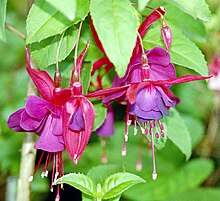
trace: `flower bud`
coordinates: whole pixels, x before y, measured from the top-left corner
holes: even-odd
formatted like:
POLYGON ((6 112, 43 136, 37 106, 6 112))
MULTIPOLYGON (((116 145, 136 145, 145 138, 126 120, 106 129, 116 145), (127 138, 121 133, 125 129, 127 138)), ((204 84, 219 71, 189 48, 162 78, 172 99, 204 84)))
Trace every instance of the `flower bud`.
POLYGON ((161 30, 161 34, 163 39, 164 44, 167 50, 169 50, 172 43, 172 32, 169 26, 163 23, 163 26, 161 30))

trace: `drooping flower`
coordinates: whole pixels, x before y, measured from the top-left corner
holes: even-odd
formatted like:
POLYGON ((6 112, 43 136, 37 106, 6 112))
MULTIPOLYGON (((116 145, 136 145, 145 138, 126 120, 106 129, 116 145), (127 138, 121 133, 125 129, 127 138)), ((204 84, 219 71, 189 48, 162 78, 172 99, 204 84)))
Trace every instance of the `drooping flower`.
POLYGON ((90 138, 92 132, 92 128, 94 123, 95 113, 94 108, 92 104, 82 93, 82 86, 80 82, 80 74, 84 57, 89 45, 89 41, 85 48, 77 59, 74 66, 71 79, 69 88, 72 92, 72 96, 69 100, 65 105, 63 119, 63 125, 64 137, 65 145, 70 157, 76 165, 77 164, 90 138))
POLYGON ((210 78, 210 76, 202 76, 186 75, 181 77, 167 80, 158 80, 154 81, 150 79, 145 79, 140 82, 132 83, 120 87, 116 87, 109 89, 97 91, 87 95, 88 98, 96 97, 103 98, 110 95, 108 94, 122 93, 122 92, 126 94, 127 104, 126 116, 125 121, 125 125, 124 144, 122 150, 122 155, 126 155, 126 143, 128 139, 128 128, 131 123, 130 115, 134 115, 134 133, 138 132, 137 131, 136 125, 142 123, 145 125, 140 127, 143 134, 145 134, 149 132, 151 136, 152 149, 153 171, 152 177, 155 180, 157 176, 156 169, 154 151, 154 141, 153 134, 157 138, 161 136, 163 139, 164 135, 163 129, 164 128, 160 121, 163 115, 169 116, 169 107, 174 107, 178 101, 178 97, 177 99, 170 90, 169 87, 175 84, 179 84, 198 80, 202 80, 210 78), (158 123, 160 131, 160 135, 157 133, 153 133, 153 131, 156 126, 156 122, 158 123), (136 121, 136 116, 137 118, 138 121, 136 121))
POLYGON ((63 174, 62 151, 64 150, 64 140, 63 136, 62 125, 63 105, 68 101, 71 96, 71 91, 68 89, 63 90, 60 88, 61 84, 61 76, 59 72, 55 72, 54 82, 51 78, 47 72, 42 70, 37 70, 32 68, 30 62, 30 57, 28 48, 26 48, 26 55, 27 65, 26 69, 42 97, 43 98, 33 95, 28 97, 26 101, 26 106, 18 110, 11 115, 8 120, 8 127, 13 129, 17 132, 33 132, 39 135, 39 138, 34 147, 38 149, 42 150, 42 156, 39 162, 39 165, 44 153, 47 152, 47 157, 43 172, 42 173, 42 177, 47 176, 49 164, 50 160, 53 160, 53 167, 55 174, 52 175, 52 184, 55 179, 61 177, 63 174))
MULTIPOLYGON (((169 108, 175 106, 179 101, 170 90, 170 87, 174 84, 179 84, 196 80, 200 80, 210 78, 209 76, 198 76, 188 75, 176 78, 176 72, 174 66, 170 61, 170 57, 168 51, 172 42, 172 32, 170 28, 165 22, 163 16, 166 10, 162 7, 153 11, 144 21, 138 30, 138 37, 129 63, 125 74, 121 79, 116 73, 111 89, 103 89, 87 95, 90 98, 94 97, 103 99, 103 103, 107 104, 111 101, 115 100, 127 105, 126 112, 125 123, 124 144, 122 150, 122 155, 126 155, 126 143, 128 139, 128 128, 131 123, 134 122, 134 134, 137 134, 137 124, 139 125, 143 134, 149 133, 151 137, 153 169, 153 180, 157 177, 154 152, 154 136, 157 138, 164 137, 164 127, 160 121, 163 115, 169 115, 169 108), (163 25, 161 31, 162 37, 166 50, 156 47, 151 50, 145 52, 142 42, 142 39, 153 22, 154 22, 161 18, 163 19, 163 25), (156 131, 160 130, 160 134, 161 135, 156 131)), ((93 72, 105 64, 105 72, 114 66, 113 65, 108 58, 96 33, 92 23, 91 22, 92 32, 95 40, 100 50, 104 53, 105 57, 101 58, 93 64, 93 72)))

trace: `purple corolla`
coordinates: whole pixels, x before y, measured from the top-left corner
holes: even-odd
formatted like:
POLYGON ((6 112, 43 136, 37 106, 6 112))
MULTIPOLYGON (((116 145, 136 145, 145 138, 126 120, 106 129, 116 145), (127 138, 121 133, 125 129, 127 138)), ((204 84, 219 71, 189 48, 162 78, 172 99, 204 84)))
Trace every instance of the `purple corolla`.
POLYGON ((138 117, 138 121, 141 122, 145 122, 153 120, 160 120, 163 116, 164 115, 168 116, 169 114, 168 107, 173 107, 176 105, 176 101, 174 100, 166 94, 160 86, 155 86, 150 84, 144 88, 140 89, 136 96, 136 98, 135 103, 131 104, 130 107, 130 114, 135 115, 138 117))

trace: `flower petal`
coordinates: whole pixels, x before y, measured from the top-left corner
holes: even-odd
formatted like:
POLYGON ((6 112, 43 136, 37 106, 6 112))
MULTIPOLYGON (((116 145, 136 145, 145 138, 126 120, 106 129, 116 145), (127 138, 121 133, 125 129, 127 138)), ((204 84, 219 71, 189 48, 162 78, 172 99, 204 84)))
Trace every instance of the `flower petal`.
POLYGON ((64 150, 64 144, 60 142, 59 138, 55 135, 53 134, 54 132, 54 126, 56 123, 56 118, 52 117, 52 115, 49 115, 46 122, 43 130, 37 142, 34 147, 37 149, 40 149, 49 152, 58 152, 64 150))
POLYGON ((143 89, 138 92, 136 99, 136 106, 137 104, 139 108, 144 111, 149 111, 153 109, 157 106, 158 102, 157 100, 158 100, 157 92, 155 87, 151 85, 147 86, 149 87, 143 89))
POLYGON ((25 111, 21 114, 21 119, 20 126, 26 131, 33 131, 39 127, 41 125, 43 118, 41 119, 37 119, 31 116, 25 111))
POLYGON ((21 116, 24 111, 25 113, 25 108, 22 108, 18 110, 9 116, 9 118, 7 122, 8 127, 13 129, 16 132, 24 132, 25 130, 20 126, 21 116))
POLYGON ((76 165, 78 161, 82 154, 90 138, 91 132, 92 134, 92 129, 94 122, 95 115, 94 108, 90 101, 81 95, 80 97, 73 98, 73 99, 66 103, 65 110, 64 109, 63 128, 65 145, 70 157, 76 165), (69 128, 70 121, 71 119, 71 114, 75 112, 74 111, 76 106, 76 102, 78 102, 80 108, 81 108, 83 116, 85 123, 85 130, 76 132, 77 131, 71 131, 69 128))
POLYGON ((55 88, 54 83, 50 76, 49 75, 46 71, 38 70, 32 68, 30 63, 30 59, 29 50, 27 46, 26 49, 26 57, 27 65, 26 69, 35 85, 40 93, 44 99, 50 102, 53 102, 53 91, 55 88))
POLYGON ((143 119, 154 120, 158 120, 162 118, 163 116, 161 112, 159 111, 152 110, 148 111, 141 110, 138 106, 139 105, 133 104, 135 105, 131 105, 130 111, 130 115, 131 114, 135 115, 143 119))
POLYGON ((27 113, 32 117, 36 118, 36 119, 40 120, 48 113, 54 111, 54 106, 47 101, 37 96, 31 95, 33 96, 29 96, 26 101, 26 108, 25 108, 27 113))

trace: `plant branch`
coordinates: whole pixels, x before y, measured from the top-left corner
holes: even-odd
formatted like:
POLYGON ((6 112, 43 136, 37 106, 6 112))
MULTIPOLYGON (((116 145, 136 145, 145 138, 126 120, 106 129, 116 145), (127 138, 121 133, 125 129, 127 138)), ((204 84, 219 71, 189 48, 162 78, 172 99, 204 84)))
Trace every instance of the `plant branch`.
MULTIPOLYGON (((31 187, 30 179, 34 172, 35 162, 36 154, 36 150, 34 149, 35 139, 35 134, 30 132, 26 132, 22 146, 21 158, 20 167, 19 177, 18 181, 17 196, 17 201, 30 201, 31 187)), ((32 81, 30 80, 29 79, 27 96, 36 94, 36 89, 34 86, 32 81)))
POLYGON ((9 31, 13 33, 19 37, 23 40, 25 40, 26 39, 25 34, 24 34, 11 25, 7 23, 5 24, 5 28, 9 30, 9 31))

